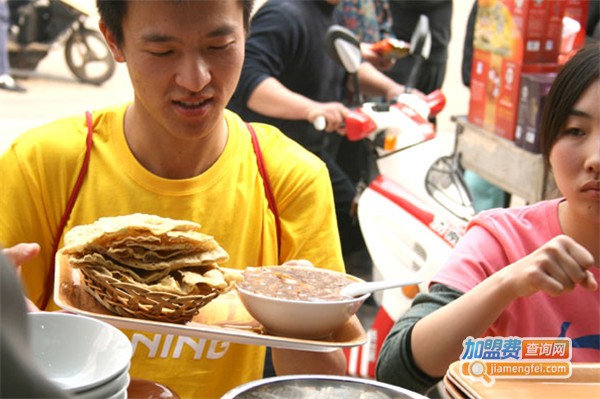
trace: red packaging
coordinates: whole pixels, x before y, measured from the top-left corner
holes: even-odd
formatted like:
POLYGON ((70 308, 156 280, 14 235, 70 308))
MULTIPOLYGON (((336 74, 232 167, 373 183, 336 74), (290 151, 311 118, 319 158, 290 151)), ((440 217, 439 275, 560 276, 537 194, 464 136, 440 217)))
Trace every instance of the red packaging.
POLYGON ((478 12, 475 24, 473 61, 470 90, 471 94, 468 117, 469 121, 509 140, 514 140, 518 114, 521 77, 522 73, 555 73, 566 58, 561 53, 561 49, 580 48, 585 38, 585 22, 589 0, 478 0, 478 12), (561 39, 565 31, 563 20, 567 17, 584 27, 582 31, 577 31, 566 39, 561 39))
POLYGON ((545 62, 556 63, 559 56, 561 46, 563 26, 563 15, 564 9, 563 7, 564 1, 547 1, 547 15, 545 23, 546 35, 543 42, 542 51, 540 62, 545 62))
POLYGON ((495 62, 500 70, 499 93, 496 105, 496 113, 494 122, 491 128, 496 134, 509 140, 514 140, 516 122, 518 111, 518 103, 521 75, 521 64, 513 61, 498 57, 495 62))
POLYGON ((561 43, 559 50, 559 63, 563 64, 579 49, 585 44, 587 23, 587 19, 589 10, 589 0, 564 0, 558 2, 561 7, 562 34, 561 43))
POLYGON ((496 102, 492 96, 493 92, 489 92, 488 83, 490 71, 490 65, 491 53, 482 50, 474 49, 473 56, 472 68, 470 86, 470 98, 468 116, 468 120, 477 126, 484 127, 485 115, 487 106, 496 102))
POLYGON ((556 2, 551 0, 478 0, 478 12, 475 24, 474 41, 474 47, 483 50, 493 53, 521 64, 547 62, 555 62, 555 59, 546 59, 550 53, 544 51, 545 46, 551 45, 557 56, 560 39, 560 18, 561 9, 554 7, 556 2), (548 23, 551 19, 555 25, 553 29, 549 29, 548 23))
POLYGON ((557 71, 560 66, 556 64, 530 64, 524 65, 506 58, 480 50, 474 50, 470 90, 470 96, 468 120, 476 125, 481 127, 509 140, 514 140, 519 108, 519 95, 521 87, 521 74, 526 73, 552 73, 557 71))

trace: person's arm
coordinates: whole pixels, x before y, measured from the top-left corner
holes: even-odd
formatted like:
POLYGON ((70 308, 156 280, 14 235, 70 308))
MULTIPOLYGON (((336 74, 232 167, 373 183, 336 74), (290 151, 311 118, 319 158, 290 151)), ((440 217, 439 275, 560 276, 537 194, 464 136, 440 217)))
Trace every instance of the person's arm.
POLYGON ((518 298, 529 296, 539 291, 543 291, 553 296, 559 296, 569 292, 578 284, 589 290, 596 290, 598 285, 593 276, 587 269, 593 266, 594 258, 585 248, 566 235, 562 235, 554 238, 531 254, 496 272, 459 298, 429 315, 416 323, 411 336, 411 350, 416 365, 427 374, 434 377, 442 377, 450 364, 461 356, 463 340, 469 336, 478 337, 496 320, 508 305, 518 298))
MULTIPOLYGON (((298 264, 298 260, 304 260, 319 268, 325 268, 340 272, 345 271, 335 215, 335 208, 331 183, 326 165, 312 153, 297 149, 297 142, 290 146, 277 147, 277 151, 265 151, 265 158, 277 202, 282 229, 281 262, 292 262, 298 264), (319 221, 315 224, 314 215, 319 215, 319 221)), ((346 367, 345 357, 341 349, 330 352, 310 352, 272 348, 273 367, 278 375, 295 374, 323 374, 344 375, 346 367)), ((286 137, 280 139, 288 141, 286 137)))
POLYGON ((339 349, 331 352, 312 352, 273 348, 272 357, 275 370, 278 376, 284 375, 301 374, 315 374, 344 375, 346 368, 346 360, 343 351, 339 349))
POLYGON ((328 102, 324 103, 315 101, 300 94, 294 92, 288 89, 275 78, 269 77, 258 84, 248 99, 248 107, 255 112, 274 118, 294 120, 306 120, 313 123, 318 116, 324 116, 328 122, 325 130, 331 132, 339 129, 349 111, 342 103, 336 102, 328 102))
POLYGON ((395 62, 395 60, 373 50, 373 43, 366 43, 362 42, 364 43, 360 43, 360 48, 361 54, 364 60, 370 63, 375 66, 379 70, 386 71, 392 68, 395 62))
POLYGON ((438 382, 440 378, 433 378, 422 372, 414 363, 410 349, 412 329, 419 320, 461 296, 462 292, 456 290, 441 284, 433 284, 427 293, 421 293, 413 300, 411 307, 394 325, 387 336, 382 346, 377 363, 376 374, 377 380, 402 387, 423 394, 438 382))
POLYGON ((367 62, 363 62, 360 67, 358 73, 361 90, 363 94, 374 96, 383 96, 388 100, 392 100, 404 92, 404 86, 396 82, 378 70, 371 64, 367 62))

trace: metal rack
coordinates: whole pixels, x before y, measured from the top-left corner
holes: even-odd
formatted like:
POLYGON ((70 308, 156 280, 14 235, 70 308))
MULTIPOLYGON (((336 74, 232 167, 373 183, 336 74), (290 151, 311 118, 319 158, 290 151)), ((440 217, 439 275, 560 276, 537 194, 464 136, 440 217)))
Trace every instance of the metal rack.
POLYGON ((545 172, 542 154, 537 154, 524 150, 508 140, 469 122, 465 116, 453 116, 452 120, 456 123, 456 135, 455 150, 460 163, 464 168, 475 172, 486 180, 507 192, 519 197, 528 203, 533 203, 559 195, 551 173, 545 172))

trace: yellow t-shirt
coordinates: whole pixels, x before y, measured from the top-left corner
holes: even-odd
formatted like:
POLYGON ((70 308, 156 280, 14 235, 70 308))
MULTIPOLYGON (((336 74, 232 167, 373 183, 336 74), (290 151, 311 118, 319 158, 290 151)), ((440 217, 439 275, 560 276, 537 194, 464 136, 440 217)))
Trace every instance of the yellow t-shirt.
MULTIPOLYGON (((290 259, 308 259, 319 267, 344 270, 337 230, 331 185, 325 165, 316 157, 271 126, 254 124, 276 201, 282 228, 281 252, 278 259, 275 218, 270 210, 247 127, 236 114, 225 111, 229 132, 226 149, 206 173, 189 179, 171 180, 156 176, 140 165, 127 146, 123 129, 124 115, 127 105, 96 111, 93 116, 94 140, 88 172, 64 232, 76 225, 91 223, 100 217, 121 215, 140 212, 178 219, 192 220, 201 224, 205 233, 213 236, 230 255, 230 260, 223 266, 241 269, 247 266, 280 264, 290 259)), ((0 244, 6 247, 22 242, 38 242, 42 248, 40 257, 23 266, 22 277, 28 297, 39 304, 52 255, 52 248, 59 223, 83 161, 87 131, 85 115, 57 121, 24 133, 0 158, 0 169, 3 180, 0 198, 0 244)), ((164 383, 184 398, 217 398, 230 389, 262 376, 264 347, 230 343, 225 341, 126 331, 134 346, 131 376, 164 383)), ((52 302, 48 309, 58 309, 52 302)))

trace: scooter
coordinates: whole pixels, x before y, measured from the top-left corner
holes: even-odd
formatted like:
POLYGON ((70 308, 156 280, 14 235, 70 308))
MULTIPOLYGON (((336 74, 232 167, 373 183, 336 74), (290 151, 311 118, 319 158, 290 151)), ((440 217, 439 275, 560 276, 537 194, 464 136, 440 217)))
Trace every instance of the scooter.
POLYGON ((42 59, 46 57, 52 48, 57 45, 63 45, 66 63, 71 71, 80 82, 99 85, 110 79, 115 71, 116 64, 108 47, 99 31, 86 26, 92 18, 93 11, 85 8, 85 2, 73 0, 37 0, 33 1, 9 0, 10 13, 9 40, 8 46, 9 52, 9 61, 12 68, 34 71, 42 59))
MULTIPOLYGON (((350 140, 367 140, 373 151, 378 175, 366 185, 359 198, 357 211, 361 230, 373 263, 373 280, 418 279, 422 284, 382 291, 373 297, 380 308, 367 334, 368 338, 365 345, 346 350, 347 374, 365 378, 375 378, 376 361, 384 339, 395 322, 410 306, 414 297, 420 292, 426 292, 428 283, 444 262, 464 232, 468 221, 475 215, 468 189, 463 180, 458 158, 444 140, 437 137, 435 127, 429 119, 443 109, 445 102, 444 94, 438 90, 424 97, 413 90, 421 63, 429 56, 430 36, 427 17, 422 16, 411 39, 411 56, 418 58, 406 85, 407 90, 393 102, 363 103, 353 109, 345 121, 346 137, 350 140)), ((328 49, 338 52, 335 56, 351 75, 356 75, 361 58, 355 47, 358 42, 352 33, 341 27, 333 27, 326 40, 328 49)))

